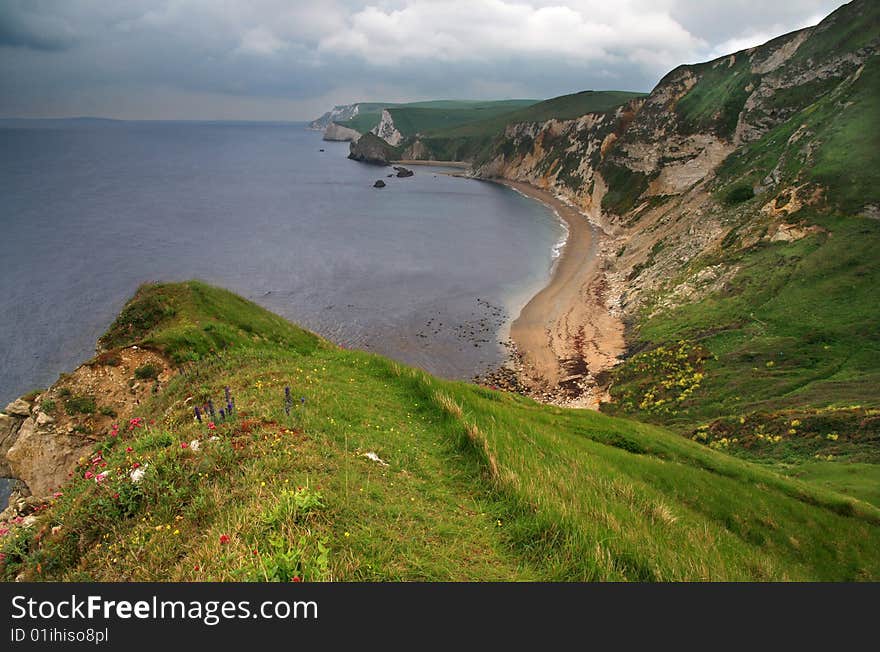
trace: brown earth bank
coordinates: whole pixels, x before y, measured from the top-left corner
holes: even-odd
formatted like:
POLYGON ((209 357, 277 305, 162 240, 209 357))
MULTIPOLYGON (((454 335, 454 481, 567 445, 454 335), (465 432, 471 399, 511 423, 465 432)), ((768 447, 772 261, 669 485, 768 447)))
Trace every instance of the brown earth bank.
POLYGON ((176 373, 167 359, 156 351, 133 346, 104 352, 68 374, 63 374, 55 384, 45 391, 33 392, 9 404, 0 415, 0 475, 17 479, 24 485, 23 492, 40 497, 47 496, 65 482, 81 456, 88 454, 99 439, 127 425, 127 419, 133 415, 142 402, 161 390, 176 373))
POLYGON ((602 232, 591 225, 585 215, 547 191, 524 182, 498 179, 496 181, 546 205, 556 213, 568 228, 568 239, 556 264, 549 284, 527 303, 511 327, 511 339, 515 348, 514 360, 519 382, 534 397, 557 404, 598 409, 600 401, 608 399, 606 391, 597 384, 596 375, 614 366, 625 350, 624 326, 621 320, 608 309, 605 296, 607 287, 602 259, 599 254, 602 232))

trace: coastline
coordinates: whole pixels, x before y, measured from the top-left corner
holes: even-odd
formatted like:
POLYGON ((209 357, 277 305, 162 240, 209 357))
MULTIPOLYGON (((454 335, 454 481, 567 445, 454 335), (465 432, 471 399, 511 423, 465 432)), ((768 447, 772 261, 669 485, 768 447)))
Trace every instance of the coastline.
POLYGON ((405 165, 420 166, 447 167, 461 169, 469 169, 472 165, 466 162, 456 161, 421 160, 415 160, 404 159, 400 160, 389 161, 391 165, 405 165))
POLYGON ((607 398, 594 379, 597 374, 614 366, 625 349, 623 323, 608 311, 604 299, 604 282, 597 238, 601 236, 584 215, 549 192, 525 182, 502 179, 492 179, 550 207, 566 226, 568 237, 554 265, 549 283, 528 301, 510 327, 510 337, 516 348, 516 369, 520 382, 536 397, 574 407, 598 408, 599 402, 607 398))

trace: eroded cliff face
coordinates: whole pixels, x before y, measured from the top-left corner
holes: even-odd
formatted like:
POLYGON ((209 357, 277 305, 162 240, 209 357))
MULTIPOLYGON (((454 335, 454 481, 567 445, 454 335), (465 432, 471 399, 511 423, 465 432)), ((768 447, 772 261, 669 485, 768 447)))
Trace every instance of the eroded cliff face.
POLYGON ((322 131, 328 128, 333 122, 349 120, 355 117, 359 114, 359 103, 345 105, 338 105, 318 118, 309 123, 308 129, 322 131))
POLYGON ((79 367, 70 374, 65 374, 48 390, 12 401, 0 416, 0 476, 16 478, 25 484, 28 492, 39 497, 48 496, 65 482, 83 456, 91 452, 96 442, 110 435, 115 427, 125 428, 129 417, 133 416, 139 406, 162 388, 175 373, 165 358, 156 352, 136 347, 129 347, 102 353, 94 360, 79 367))
POLYGON ((383 109, 379 123, 371 132, 392 146, 397 147, 404 140, 403 136, 397 128, 394 123, 393 117, 391 113, 388 109, 383 109))
POLYGON ((709 266, 693 263, 727 247, 749 247, 758 242, 798 239, 812 231, 796 224, 799 210, 826 201, 826 190, 811 172, 817 151, 829 140, 830 119, 819 123, 817 105, 833 113, 846 111, 866 67, 876 68, 879 44, 877 9, 870 2, 858 1, 839 9, 818 26, 788 34, 756 47, 698 65, 680 66, 665 76, 647 98, 635 100, 610 113, 585 115, 575 120, 510 125, 494 145, 490 157, 474 169, 475 176, 523 181, 550 191, 579 210, 604 233, 599 247, 603 271, 600 280, 607 309, 632 324, 641 315, 694 301, 725 288, 735 276, 738 268, 722 259, 709 266), (764 197, 760 210, 724 200, 738 183, 743 197, 764 197))
POLYGON ((335 122, 330 122, 324 131, 323 136, 323 140, 328 141, 356 142, 360 139, 361 134, 355 130, 338 124, 335 122))

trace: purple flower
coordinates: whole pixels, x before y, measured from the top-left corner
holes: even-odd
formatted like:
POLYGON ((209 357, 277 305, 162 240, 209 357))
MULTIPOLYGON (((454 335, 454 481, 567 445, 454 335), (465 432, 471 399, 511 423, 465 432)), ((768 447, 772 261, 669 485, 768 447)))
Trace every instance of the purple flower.
POLYGON ((202 420, 201 413, 198 406, 194 406, 194 411, 195 417, 199 423, 202 423, 202 420))

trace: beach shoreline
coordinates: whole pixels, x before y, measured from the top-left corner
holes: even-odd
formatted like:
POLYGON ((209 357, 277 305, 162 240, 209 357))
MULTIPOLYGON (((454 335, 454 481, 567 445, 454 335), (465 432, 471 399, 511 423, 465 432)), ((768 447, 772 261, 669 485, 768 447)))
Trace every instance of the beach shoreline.
POLYGON ((545 205, 553 211, 568 229, 568 236, 554 265, 549 283, 525 304, 510 326, 510 338, 515 348, 513 359, 519 382, 535 397, 545 401, 576 407, 597 409, 600 402, 609 398, 596 381, 596 375, 614 366, 625 349, 623 323, 606 307, 604 274, 599 244, 602 232, 591 224, 585 215, 547 191, 525 182, 493 178, 493 180, 545 205))

